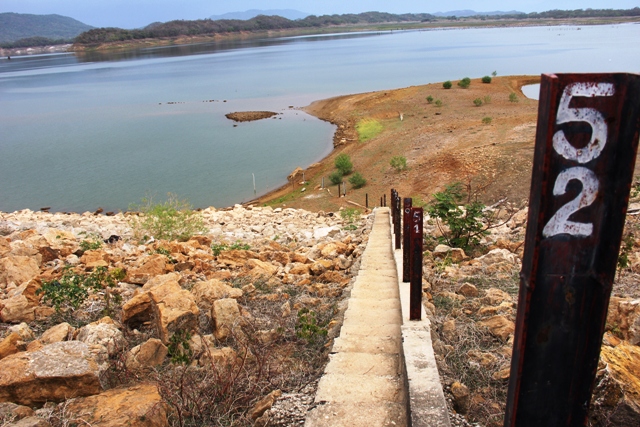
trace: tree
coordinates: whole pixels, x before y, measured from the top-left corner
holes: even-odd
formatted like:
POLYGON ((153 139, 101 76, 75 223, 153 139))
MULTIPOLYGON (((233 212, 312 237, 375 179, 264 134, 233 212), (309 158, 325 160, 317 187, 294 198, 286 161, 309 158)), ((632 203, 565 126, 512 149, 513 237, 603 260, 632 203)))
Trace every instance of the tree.
POLYGON ((336 157, 335 162, 335 167, 340 171, 342 175, 347 175, 351 173, 353 169, 353 165, 350 158, 347 154, 343 153, 336 157))
POLYGON ((487 83, 485 84, 491 83, 492 79, 490 76, 486 76, 482 77, 482 83, 487 83))
POLYGON ((355 172, 349 179, 349 183, 353 186, 354 190, 362 187, 366 184, 366 180, 359 172, 355 172))
POLYGON ((337 185, 343 182, 343 175, 339 170, 333 172, 329 175, 329 179, 332 184, 337 185))
POLYGON ((446 89, 450 89, 452 86, 452 82, 448 80, 443 83, 443 87, 446 89))
POLYGON ((430 95, 426 97, 427 103, 431 104, 433 102, 434 98, 430 95))

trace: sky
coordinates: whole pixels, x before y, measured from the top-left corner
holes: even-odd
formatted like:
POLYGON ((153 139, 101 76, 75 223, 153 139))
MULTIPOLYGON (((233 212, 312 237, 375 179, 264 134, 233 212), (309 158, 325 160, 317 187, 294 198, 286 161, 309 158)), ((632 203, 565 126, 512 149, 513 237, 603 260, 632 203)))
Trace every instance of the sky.
POLYGON ((354 13, 377 11, 393 13, 430 13, 469 9, 479 12, 517 10, 523 12, 539 12, 556 9, 566 10, 591 8, 598 9, 628 9, 640 6, 640 0, 512 0, 508 2, 501 0, 449 0, 445 2, 433 0, 333 0, 0 0, 0 13, 7 12, 38 14, 57 14, 71 17, 89 25, 101 27, 139 28, 154 22, 164 22, 177 19, 203 19, 213 15, 256 9, 264 10, 273 9, 292 9, 316 15, 354 13))

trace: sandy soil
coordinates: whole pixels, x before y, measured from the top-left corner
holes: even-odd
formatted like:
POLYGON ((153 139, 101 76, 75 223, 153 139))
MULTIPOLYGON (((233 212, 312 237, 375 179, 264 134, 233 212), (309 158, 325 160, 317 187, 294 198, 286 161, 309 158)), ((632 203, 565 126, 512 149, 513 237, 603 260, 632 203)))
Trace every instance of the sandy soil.
POLYGON ((365 204, 367 194, 370 207, 380 205, 380 198, 395 187, 401 196, 428 201, 433 193, 456 181, 470 184, 484 203, 489 204, 506 197, 511 202, 521 203, 528 198, 537 115, 537 101, 526 98, 521 91, 522 86, 539 82, 539 76, 494 77, 491 83, 485 84, 479 79, 472 79, 470 87, 466 89, 457 86, 454 80, 452 89, 444 89, 441 83, 391 90, 344 96, 318 101, 305 108, 306 112, 337 125, 334 141, 335 150, 320 163, 306 171, 307 186, 296 181, 259 199, 257 203, 325 211, 365 204), (334 158, 341 153, 349 154, 354 164, 354 169, 367 178, 367 185, 355 191, 347 183, 347 197, 337 197, 337 186, 330 186, 328 176, 334 169, 334 158), (361 119, 375 119, 383 125, 383 131, 377 136, 365 142, 359 142, 355 126, 361 119), (409 167, 407 171, 397 172, 390 167, 390 159, 397 155, 405 156, 409 167), (475 106, 473 101, 478 98, 484 100, 481 106, 475 106), (319 189, 323 177, 328 188, 324 190, 319 189), (516 93, 517 102, 510 102, 510 93, 516 93), (431 104, 427 100, 428 95, 435 99, 431 104), (438 107, 435 100, 442 100, 442 105, 438 107), (482 120, 487 117, 491 120, 488 124, 482 120))

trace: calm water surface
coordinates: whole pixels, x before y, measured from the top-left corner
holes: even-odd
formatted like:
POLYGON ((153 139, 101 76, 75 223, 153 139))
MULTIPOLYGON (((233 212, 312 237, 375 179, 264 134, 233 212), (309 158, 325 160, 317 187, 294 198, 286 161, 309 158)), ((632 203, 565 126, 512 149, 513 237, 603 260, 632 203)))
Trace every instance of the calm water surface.
POLYGON ((547 27, 366 33, 325 36, 308 36, 147 49, 115 55, 90 55, 58 54, 0 59, 0 211, 51 206, 53 211, 118 210, 123 210, 150 193, 162 198, 168 191, 189 199, 196 207, 225 206, 249 200, 254 196, 252 173, 255 177, 258 195, 286 183, 286 176, 297 166, 305 167, 330 153, 333 127, 296 109, 316 100, 332 96, 488 75, 495 70, 500 75, 554 72, 640 72, 640 24, 580 27, 547 27), (235 125, 223 115, 235 111, 265 109, 280 113, 277 118, 235 125))

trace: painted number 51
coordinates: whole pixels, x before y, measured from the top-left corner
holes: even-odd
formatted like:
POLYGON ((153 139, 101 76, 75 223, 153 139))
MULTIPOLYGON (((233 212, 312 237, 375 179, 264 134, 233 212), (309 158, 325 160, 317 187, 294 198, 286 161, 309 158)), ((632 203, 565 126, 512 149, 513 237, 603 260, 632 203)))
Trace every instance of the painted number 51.
MULTIPOLYGON (((561 97, 556 118, 557 125, 573 122, 586 122, 592 127, 591 139, 584 148, 577 148, 570 144, 562 130, 558 130, 553 137, 553 146, 555 151, 566 159, 581 164, 585 164, 599 157, 607 142, 607 134, 608 128, 603 115, 595 109, 589 108, 570 108, 569 106, 573 97, 583 97, 612 96, 615 92, 614 85, 610 83, 591 83, 581 82, 567 85, 561 97)), ((592 170, 583 166, 575 166, 564 170, 557 176, 553 190, 555 196, 565 195, 568 184, 571 180, 577 180, 581 182, 583 188, 578 196, 558 209, 543 229, 543 236, 547 238, 560 234, 566 234, 582 237, 589 237, 593 231, 593 224, 570 221, 569 217, 581 209, 590 205, 595 201, 599 190, 599 180, 592 170)))

